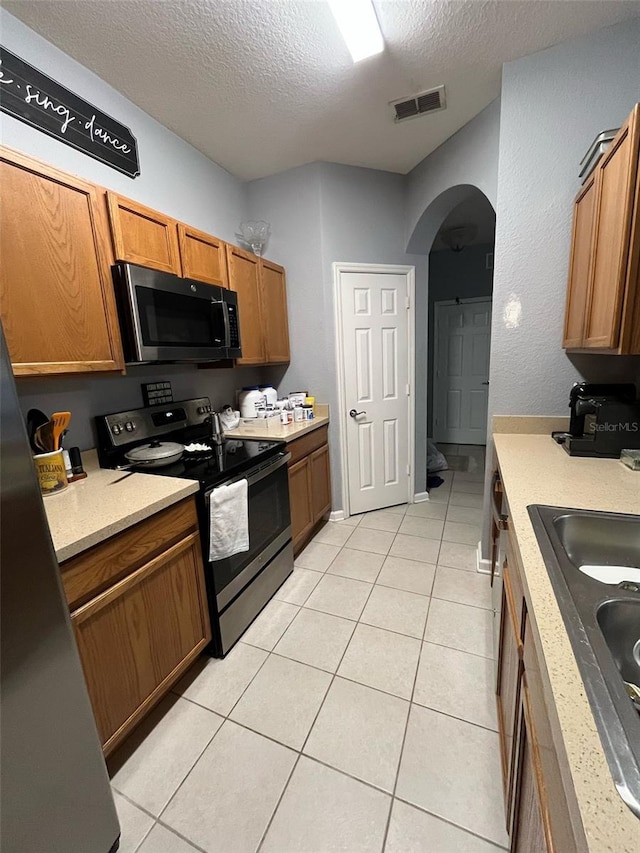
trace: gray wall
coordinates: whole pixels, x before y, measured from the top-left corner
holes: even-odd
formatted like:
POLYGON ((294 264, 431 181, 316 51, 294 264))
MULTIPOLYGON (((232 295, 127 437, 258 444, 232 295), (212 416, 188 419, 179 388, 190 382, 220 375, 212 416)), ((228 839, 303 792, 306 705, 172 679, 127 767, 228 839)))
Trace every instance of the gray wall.
MULTIPOLYGON (((0 114, 0 126, 3 143, 76 175, 105 186, 235 243, 234 234, 241 220, 247 216, 246 185, 215 164, 142 111, 96 76, 4 11, 0 10, 3 45, 128 126, 138 140, 141 175, 133 180, 56 140, 5 114, 0 114)), ((143 405, 138 383, 166 377, 172 380, 176 399, 193 395, 209 395, 217 406, 231 399, 233 389, 257 380, 265 372, 247 368, 233 372, 229 370, 201 370, 188 366, 130 368, 127 376, 72 376, 65 378, 20 378, 17 383, 23 411, 34 405, 48 413, 57 410, 71 410, 73 417, 67 444, 76 444, 83 449, 95 445, 90 420, 93 415, 143 405)))
MULTIPOLYGON (((276 378, 282 394, 301 387, 313 392, 318 400, 327 401, 337 413, 337 380, 332 263, 337 262, 354 262, 416 265, 416 289, 426 306, 426 257, 405 255, 403 229, 404 199, 404 177, 395 174, 360 168, 321 163, 294 169, 278 175, 251 182, 248 187, 249 205, 253 216, 268 219, 272 224, 273 237, 269 246, 269 255, 287 268, 288 302, 293 364, 276 378)), ((334 417, 330 430, 334 510, 342 507, 342 478, 338 422, 334 417)), ((424 491, 426 472, 426 432, 416 451, 416 491, 424 491)), ((426 417, 426 387, 416 389, 420 399, 417 403, 426 417)), ((426 364, 426 340, 422 340, 418 364, 426 364)))
POLYGON ((444 251, 431 252, 429 256, 428 361, 429 366, 427 379, 428 395, 427 407, 429 436, 433 436, 433 423, 434 327, 434 302, 458 298, 490 297, 492 293, 493 271, 486 268, 486 254, 493 251, 493 244, 467 246, 462 252, 444 251))
MULTIPOLYGON (((595 136, 604 129, 621 125, 640 95, 640 19, 635 19, 582 38, 570 40, 534 55, 507 64, 503 67, 494 280, 489 414, 567 415, 568 390, 576 380, 605 381, 640 381, 640 359, 595 355, 567 356, 561 347, 570 243, 573 199, 580 186, 578 175, 580 161, 595 136), (507 303, 513 299, 522 304, 521 322, 514 328, 507 328, 503 315, 507 303)), ((483 538, 484 555, 488 554, 488 519, 483 538)))
POLYGON ((639 361, 591 355, 569 358, 561 348, 570 242, 573 198, 580 187, 579 163, 591 142, 602 129, 620 126, 640 96, 640 19, 635 19, 586 37, 575 39, 504 66, 501 108, 492 341, 490 408, 496 414, 565 415, 570 384, 582 377, 593 380, 612 375, 622 377, 637 373, 639 361), (522 321, 516 328, 507 328, 503 318, 504 307, 511 298, 521 301, 522 321))
POLYGON ((427 157, 408 174, 406 185, 405 223, 405 239, 408 251, 429 253, 435 236, 445 218, 455 206, 475 192, 475 188, 481 190, 495 208, 497 195, 498 151, 500 128, 500 100, 496 99, 458 132, 427 157))

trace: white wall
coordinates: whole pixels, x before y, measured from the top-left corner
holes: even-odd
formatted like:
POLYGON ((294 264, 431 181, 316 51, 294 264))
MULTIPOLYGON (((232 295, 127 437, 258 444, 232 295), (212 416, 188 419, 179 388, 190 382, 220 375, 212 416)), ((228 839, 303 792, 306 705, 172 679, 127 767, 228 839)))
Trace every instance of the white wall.
MULTIPOLYGON (((5 114, 0 113, 0 127, 2 143, 76 175, 109 188, 235 243, 234 235, 241 220, 247 217, 246 185, 207 158, 138 108, 99 78, 0 8, 1 39, 4 46, 129 127, 138 141, 141 173, 137 179, 132 179, 5 114)), ((216 407, 231 400, 233 388, 258 380, 265 373, 251 368, 236 370, 202 370, 189 366, 155 366, 129 369, 127 378, 119 375, 34 378, 21 378, 16 382, 23 412, 34 405, 46 411, 71 410, 73 417, 67 445, 76 444, 84 449, 95 444, 91 421, 95 415, 142 405, 140 382, 163 378, 172 379, 175 399, 203 395, 210 395, 216 407)))

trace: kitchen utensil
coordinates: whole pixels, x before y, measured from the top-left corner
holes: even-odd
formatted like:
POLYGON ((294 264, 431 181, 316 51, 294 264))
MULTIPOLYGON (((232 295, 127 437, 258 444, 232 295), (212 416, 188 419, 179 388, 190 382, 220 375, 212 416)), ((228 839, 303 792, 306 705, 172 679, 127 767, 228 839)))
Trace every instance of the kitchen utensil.
POLYGON ((32 449, 37 453, 40 449, 35 443, 35 433, 38 427, 46 423, 49 419, 42 411, 34 408, 28 410, 26 422, 28 436, 32 449))
POLYGON ((69 425, 71 417, 71 412, 55 412, 51 417, 51 422, 53 425, 53 450, 59 449, 60 445, 60 438, 69 425))
POLYGON ((137 467, 160 467, 174 463, 180 459, 184 450, 184 446, 176 442, 168 442, 152 441, 151 443, 138 446, 125 453, 125 458, 131 463, 137 467))
POLYGON ((48 453, 56 450, 57 449, 54 445, 54 427, 52 421, 49 420, 37 428, 34 435, 34 443, 41 452, 48 453))

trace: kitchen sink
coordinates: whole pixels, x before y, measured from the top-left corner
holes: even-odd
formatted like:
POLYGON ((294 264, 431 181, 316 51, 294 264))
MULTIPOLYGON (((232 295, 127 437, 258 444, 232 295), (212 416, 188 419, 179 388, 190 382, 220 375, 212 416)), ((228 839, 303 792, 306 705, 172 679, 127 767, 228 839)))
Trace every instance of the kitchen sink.
POLYGON ((640 708, 631 697, 625 682, 640 687, 640 516, 590 511, 548 506, 532 505, 528 509, 583 680, 610 769, 619 794, 632 811, 640 818, 640 708))
POLYGON ((640 572, 640 524, 636 516, 614 516, 605 513, 598 514, 582 511, 573 513, 562 512, 554 518, 553 524, 567 557, 575 567, 580 568, 585 565, 596 566, 630 567, 640 572))

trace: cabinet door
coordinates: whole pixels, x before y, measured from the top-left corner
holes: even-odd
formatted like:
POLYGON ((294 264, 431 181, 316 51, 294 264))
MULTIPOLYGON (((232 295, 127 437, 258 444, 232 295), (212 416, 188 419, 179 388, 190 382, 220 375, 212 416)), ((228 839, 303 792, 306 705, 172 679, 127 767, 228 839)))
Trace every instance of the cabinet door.
POLYGON ((311 454, 309 458, 311 470, 311 486, 312 504, 313 524, 317 522, 331 509, 331 491, 329 446, 325 445, 311 454))
POLYGON ((204 647, 210 638, 199 537, 193 533, 73 613, 72 620, 99 733, 105 753, 110 753, 148 709, 157 701, 204 647))
POLYGON ((225 244, 220 240, 208 234, 178 222, 178 236, 183 277, 193 279, 227 288, 228 282, 225 244))
POLYGON ((290 359, 290 352, 285 272, 284 268, 269 261, 262 259, 260 263, 261 273, 262 302, 266 349, 266 360, 270 363, 288 363, 290 359))
POLYGON ((592 174, 575 200, 571 251, 563 344, 564 348, 582 347, 593 244, 593 234, 595 203, 595 174, 592 174))
POLYGON ((311 470, 309 457, 306 457, 295 464, 289 467, 288 473, 293 547, 295 552, 298 546, 312 529, 314 522, 311 495, 311 470))
POLYGON ((107 192, 107 199, 115 256, 116 260, 129 262, 181 276, 176 221, 159 212, 112 192, 107 192))
POLYGON ((596 215, 594 231, 594 251, 584 335, 584 347, 611 349, 617 347, 619 341, 622 309, 627 281, 631 226, 638 158, 640 134, 640 109, 636 107, 625 124, 619 131, 610 148, 596 167, 596 215))
POLYGON ((497 704, 506 816, 508 826, 510 816, 513 778, 512 774, 515 728, 522 670, 523 647, 520 637, 516 607, 510 578, 508 562, 506 560, 503 566, 503 582, 499 649, 498 653, 497 704))
POLYGON ((2 187, 2 203, 0 207, 0 249, 2 257, 0 277, 0 300, 2 319, 15 375, 118 370, 124 367, 111 278, 108 227, 99 195, 92 185, 6 149, 0 149, 0 183, 2 187))
POLYGON ((231 245, 227 245, 227 254, 229 287, 238 293, 238 303, 240 323, 241 344, 243 356, 237 360, 237 364, 265 364, 265 331, 260 294, 260 278, 259 257, 231 245))
MULTIPOLYGON (((548 824, 545 818, 544 795, 544 787, 534 727, 533 728, 525 674, 522 685, 521 700, 519 704, 517 764, 515 776, 515 793, 514 816, 511 834, 510 853, 554 853, 555 848, 551 840, 548 824)), ((558 849, 557 853, 564 853, 558 849)))

